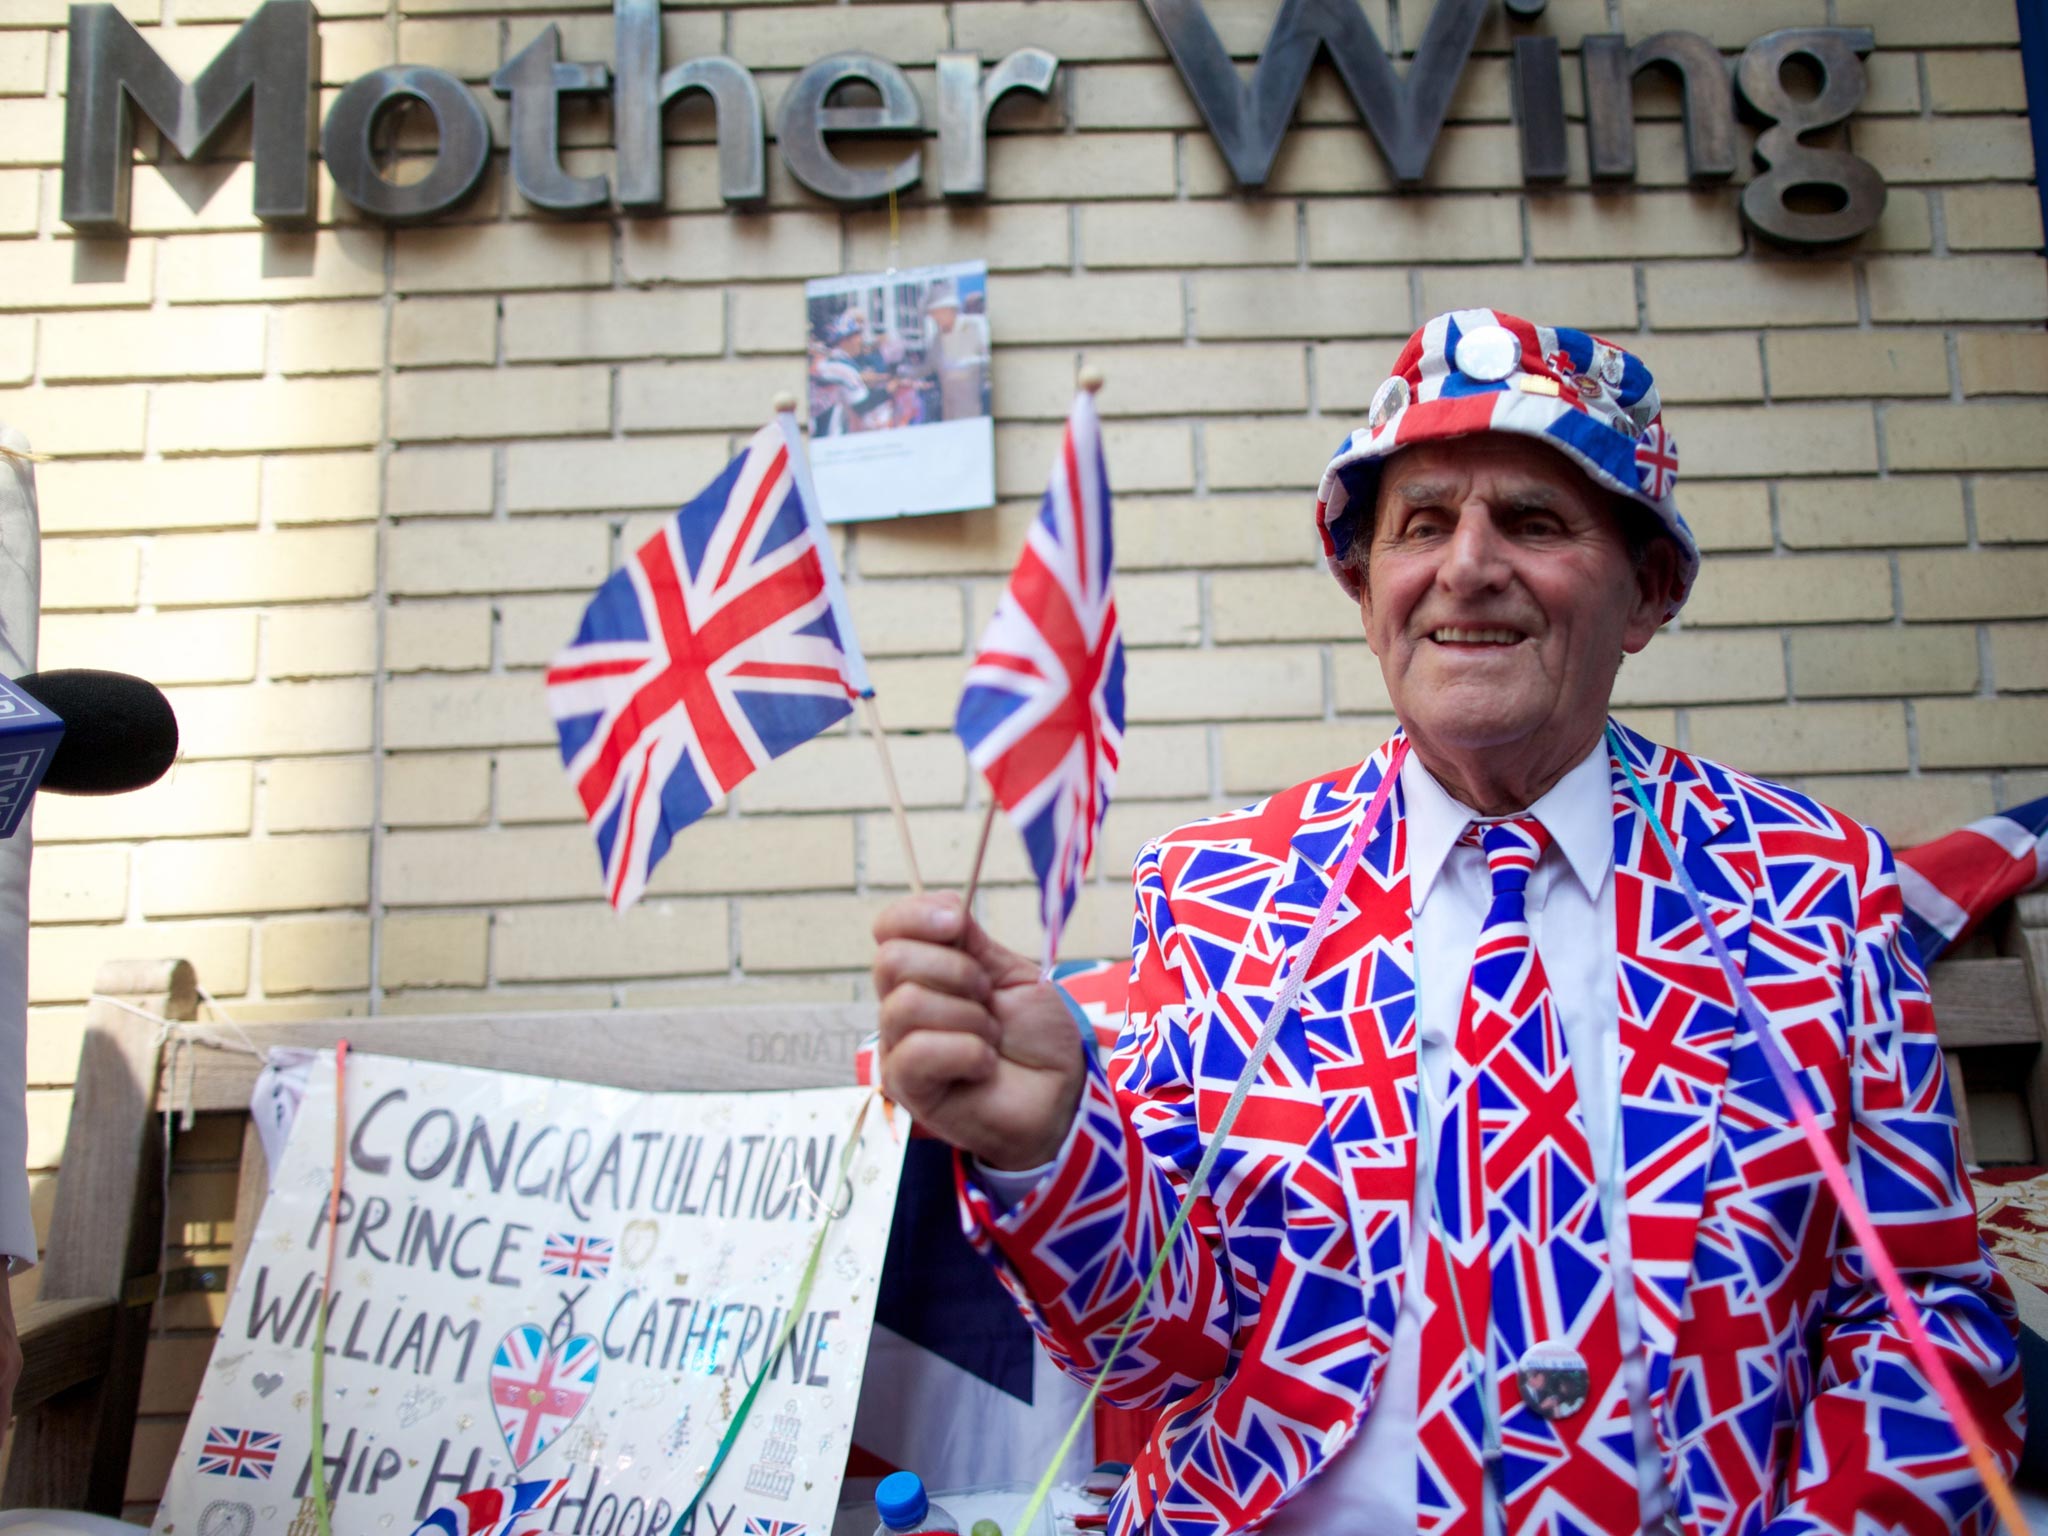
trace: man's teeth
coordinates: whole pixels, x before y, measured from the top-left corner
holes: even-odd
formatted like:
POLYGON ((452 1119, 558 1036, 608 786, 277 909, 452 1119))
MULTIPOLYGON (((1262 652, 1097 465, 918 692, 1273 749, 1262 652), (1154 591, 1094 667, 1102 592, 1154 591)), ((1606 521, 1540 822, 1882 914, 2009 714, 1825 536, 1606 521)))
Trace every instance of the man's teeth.
POLYGON ((1495 628, 1441 628, 1431 632, 1431 638, 1440 643, 1459 643, 1474 644, 1487 643, 1512 644, 1524 638, 1519 632, 1511 629, 1495 628))

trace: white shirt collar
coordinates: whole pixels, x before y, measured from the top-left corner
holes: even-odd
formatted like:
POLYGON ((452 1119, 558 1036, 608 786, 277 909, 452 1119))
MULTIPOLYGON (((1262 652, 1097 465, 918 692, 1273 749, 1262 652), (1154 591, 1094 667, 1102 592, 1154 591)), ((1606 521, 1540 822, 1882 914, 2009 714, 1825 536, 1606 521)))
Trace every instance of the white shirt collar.
MULTIPOLYGON (((1588 897, 1596 899, 1613 866, 1612 790, 1604 737, 1529 809, 1550 834, 1588 897)), ((1467 826, 1483 817, 1451 796, 1424 766, 1418 754, 1410 752, 1399 774, 1409 841, 1409 875, 1412 906, 1420 910, 1451 851, 1467 826)))

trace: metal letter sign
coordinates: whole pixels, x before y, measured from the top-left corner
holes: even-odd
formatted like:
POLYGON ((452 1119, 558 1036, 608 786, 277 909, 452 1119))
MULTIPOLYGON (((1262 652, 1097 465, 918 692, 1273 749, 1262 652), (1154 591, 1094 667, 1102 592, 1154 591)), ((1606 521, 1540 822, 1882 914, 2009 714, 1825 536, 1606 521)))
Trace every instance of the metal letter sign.
POLYGON ((978 53, 943 51, 937 57, 941 190, 948 197, 980 196, 986 192, 986 121, 998 101, 1012 90, 1025 90, 1042 97, 1048 96, 1057 68, 1057 58, 1043 49, 1025 48, 1008 55, 984 81, 978 53))
POLYGON ((1743 189, 1742 212, 1751 225, 1778 240, 1802 244, 1835 243, 1863 233, 1879 222, 1887 200, 1885 184, 1873 165, 1849 152, 1802 144, 1802 134, 1834 125, 1848 117, 1864 96, 1867 81, 1859 55, 1874 49, 1874 35, 1866 28, 1780 29, 1754 41, 1739 60, 1736 77, 1745 101, 1775 124, 1759 135, 1754 154, 1769 169, 1743 189), (1782 76, 1786 63, 1797 56, 1809 60, 1821 72, 1820 90, 1810 99, 1797 98, 1785 89, 1782 76), (1798 211, 1787 205, 1787 194, 1809 187, 1840 196, 1840 205, 1828 211, 1798 211))
MULTIPOLYGON (((1764 172, 1743 189, 1742 218, 1762 234, 1791 245, 1837 244, 1870 230, 1885 208, 1885 185, 1873 166, 1848 151, 1805 144, 1804 135, 1844 121, 1862 100, 1866 78, 1859 56, 1875 47, 1869 28, 1819 27, 1776 30, 1749 45, 1731 82, 1720 51, 1696 31, 1666 30, 1632 45, 1621 34, 1587 34, 1581 46, 1589 172, 1596 181, 1635 177, 1633 87, 1642 70, 1668 68, 1682 78, 1688 176, 1695 182, 1726 180, 1738 164, 1734 91, 1766 122, 1753 151, 1764 172), (1782 71, 1796 57, 1816 66, 1822 86, 1810 100, 1786 90, 1782 71)), ((252 100, 257 217, 275 225, 309 223, 319 39, 312 0, 265 0, 189 86, 110 3, 72 5, 61 217, 84 234, 126 233, 135 108, 154 122, 176 154, 192 159, 252 100)), ((493 90, 511 99, 511 178, 528 203, 560 213, 664 208, 664 114, 676 98, 703 91, 715 107, 720 195, 729 206, 759 202, 767 192, 762 92, 742 62, 716 54, 662 68, 661 0, 613 0, 614 64, 563 61, 558 28, 549 24, 490 79, 493 90), (561 165, 559 98, 610 89, 616 143, 613 175, 572 175, 561 165)), ((1225 48, 1199 0, 1142 0, 1239 185, 1258 188, 1267 181, 1315 59, 1326 50, 1397 180, 1421 182, 1491 0, 1436 0, 1405 74, 1391 61, 1360 0, 1284 0, 1248 82, 1225 48)), ((319 140, 337 189, 370 216, 394 222, 430 220, 469 196, 490 160, 491 128, 466 86, 443 70, 401 64, 370 71, 339 92, 319 140), (424 179, 400 184, 378 170, 371 135, 385 109, 405 98, 425 104, 437 121, 437 156, 424 179)), ((779 148, 798 182, 834 202, 867 202, 914 184, 922 174, 923 109, 902 68, 870 53, 836 53, 812 63, 788 86, 781 105, 779 148), (850 165, 832 152, 832 134, 909 137, 908 153, 887 167, 850 165), (878 105, 831 104, 842 86, 870 86, 878 105)), ((940 192, 949 199, 987 192, 987 121, 997 102, 1014 90, 1049 97, 1059 60, 1045 49, 1018 48, 985 73, 977 53, 944 51, 936 57, 940 192)), ((1562 182, 1570 168, 1559 39, 1528 28, 1543 0, 1507 0, 1518 27, 1509 74, 1526 183, 1562 182)))
POLYGON ((725 56, 701 56, 661 72, 661 24, 659 0, 615 0, 613 116, 617 146, 616 171, 619 204, 630 211, 659 211, 664 201, 663 120, 668 103, 693 90, 705 91, 714 103, 721 197, 729 206, 756 202, 766 195, 762 96, 749 70, 725 56))
POLYGON ((571 212, 606 204, 610 186, 606 176, 571 176, 561 167, 559 138, 559 97, 563 94, 594 94, 607 90, 610 71, 602 64, 560 63, 560 38, 557 26, 550 22, 539 35, 491 78, 493 91, 511 98, 511 169, 515 186, 529 202, 553 212, 571 212))
POLYGON ((457 205, 473 190, 489 159, 491 139, 487 118, 462 82, 444 71, 425 66, 398 65, 376 69, 351 82, 334 101, 322 130, 322 152, 339 191, 363 211, 396 224, 426 221, 457 205), (437 157, 427 177, 403 185, 385 178, 376 167, 372 134, 380 114, 389 106, 408 97, 424 103, 435 118, 438 136, 437 157))
POLYGON ((839 201, 866 201, 915 184, 921 174, 921 151, 914 150, 888 170, 853 170, 834 157, 825 138, 828 133, 911 134, 922 131, 921 105, 901 69, 873 55, 848 52, 822 58, 805 69, 789 87, 782 109, 780 142, 785 161, 798 180, 817 194, 839 201), (826 105, 838 87, 856 80, 873 86, 881 98, 880 106, 836 107, 826 105))
POLYGON ((1519 37, 1515 40, 1511 74, 1514 114, 1518 124, 1524 180, 1532 182, 1561 182, 1567 178, 1569 167, 1559 42, 1554 36, 1519 37))
POLYGON ((65 154, 60 217, 85 234, 124 234, 127 228, 133 145, 132 106, 140 109, 181 157, 189 160, 202 153, 246 97, 254 97, 255 215, 264 222, 292 226, 308 223, 314 213, 311 171, 318 55, 317 19, 310 0, 266 0, 192 84, 185 83, 111 3, 70 7, 65 154))
POLYGON ((1488 0, 1438 0, 1405 78, 1399 77, 1358 0, 1284 0, 1249 84, 1244 82, 1198 0, 1145 0, 1145 6, 1240 185, 1263 186, 1319 48, 1327 47, 1344 82, 1399 181, 1420 181, 1485 13, 1488 0))
POLYGON ((1581 59, 1585 96, 1590 171, 1594 178, 1632 180, 1636 173, 1632 81, 1645 68, 1660 66, 1676 71, 1683 83, 1682 105, 1688 176, 1694 181, 1726 179, 1736 170, 1736 127, 1727 69, 1717 48, 1695 32, 1676 30, 1658 33, 1631 48, 1620 34, 1593 34, 1583 38, 1581 59))

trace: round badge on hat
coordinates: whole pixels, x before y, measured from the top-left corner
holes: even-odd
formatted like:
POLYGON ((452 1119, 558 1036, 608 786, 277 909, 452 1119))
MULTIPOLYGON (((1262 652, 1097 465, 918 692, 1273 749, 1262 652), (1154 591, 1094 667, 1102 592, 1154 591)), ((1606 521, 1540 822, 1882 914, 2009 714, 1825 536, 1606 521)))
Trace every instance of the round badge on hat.
POLYGON ((1505 379, 1519 367, 1522 345, 1512 333, 1500 326, 1480 326, 1464 334, 1457 343, 1454 360, 1457 369, 1471 379, 1482 382, 1497 382, 1505 379))
POLYGON ((1624 357, 1618 350, 1611 348, 1604 348, 1599 361, 1599 375, 1609 385, 1619 387, 1625 374, 1626 364, 1624 357))
POLYGON ((1405 408, 1410 400, 1409 385, 1404 377, 1397 375, 1387 379, 1378 387, 1371 401, 1368 419, 1368 427, 1375 433, 1393 416, 1405 408))
POLYGON ((1548 1341, 1532 1345, 1522 1356, 1516 1370, 1517 1386, 1525 1407, 1551 1423, 1572 1416, 1584 1407, 1590 1391, 1590 1374, 1584 1357, 1568 1343, 1548 1341))

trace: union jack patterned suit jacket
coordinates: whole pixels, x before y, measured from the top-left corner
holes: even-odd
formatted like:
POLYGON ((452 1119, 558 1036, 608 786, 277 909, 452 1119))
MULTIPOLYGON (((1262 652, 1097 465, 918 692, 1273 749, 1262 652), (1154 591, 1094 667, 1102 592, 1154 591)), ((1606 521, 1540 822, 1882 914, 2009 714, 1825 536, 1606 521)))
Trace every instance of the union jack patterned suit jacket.
MULTIPOLYGON (((1980 1487, 1835 1205, 1660 849, 1615 767, 1615 873, 1626 1209, 1662 1466, 1685 1534, 1988 1530, 1980 1487)), ((1113 1508, 1111 1531, 1195 1535, 1256 1528, 1350 1439, 1373 1404, 1395 1325, 1412 1214, 1416 1143, 1416 1027, 1405 826, 1398 787, 1386 821, 1360 864, 1305 986, 1106 1386, 1111 1402, 1166 1411, 1113 1508)), ((1879 836, 1801 795, 1621 732, 1627 751, 1729 948, 1759 998, 2003 1464, 2016 1465, 2022 1417, 2010 1294, 1980 1245, 1926 982, 1907 938, 1891 854, 1879 836)), ((1129 1017, 1107 1069, 1092 1063, 1075 1133, 1042 1183, 1005 1213, 961 1170, 963 1219, 1057 1361, 1091 1380, 1138 1291, 1298 944, 1388 762, 1386 746, 1362 765, 1168 834, 1140 854, 1129 1017)), ((1625 1396, 1614 1389, 1585 1411, 1608 1415, 1614 1445, 1630 1444, 1625 1396)))

